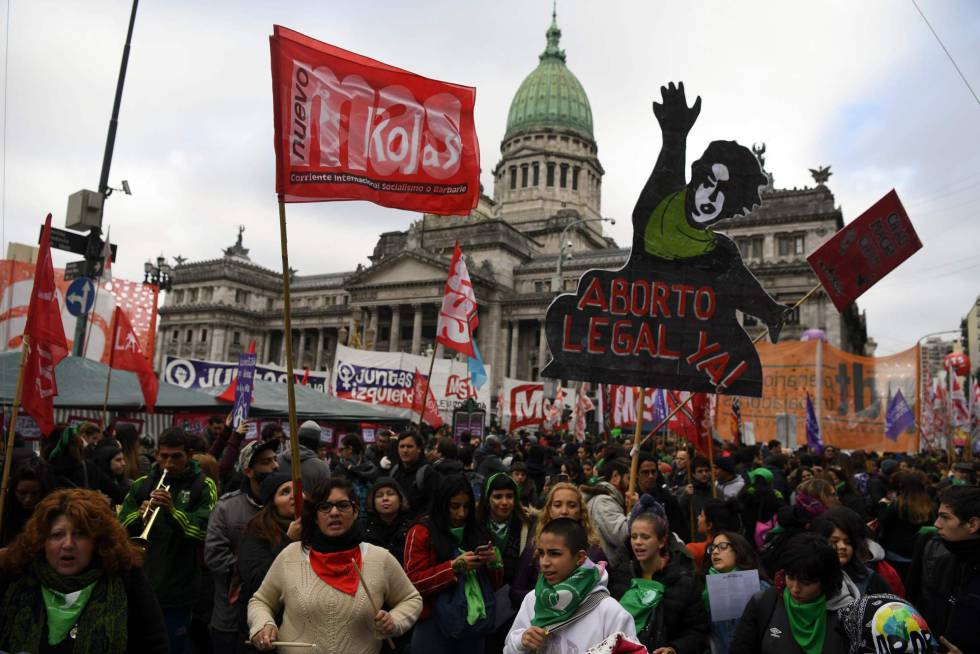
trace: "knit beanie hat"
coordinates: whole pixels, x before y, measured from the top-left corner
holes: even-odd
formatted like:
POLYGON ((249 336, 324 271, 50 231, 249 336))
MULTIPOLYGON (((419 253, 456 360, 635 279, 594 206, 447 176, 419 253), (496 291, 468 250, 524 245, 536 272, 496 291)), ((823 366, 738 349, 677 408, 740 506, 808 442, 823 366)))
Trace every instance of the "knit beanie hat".
POLYGON ((935 641, 925 620, 916 608, 900 597, 888 594, 874 594, 862 597, 856 602, 838 610, 838 617, 846 632, 850 645, 849 654, 875 654, 884 651, 894 654, 931 654, 935 652, 935 641))
POLYGON ((299 443, 315 451, 319 446, 322 431, 320 425, 312 420, 307 420, 300 425, 298 432, 298 439, 299 443))
POLYGON ((633 507, 630 514, 628 525, 631 531, 632 524, 637 517, 642 514, 652 514, 656 519, 664 524, 667 532, 670 532, 669 524, 663 504, 662 504, 650 495, 643 493, 633 507))
POLYGON ((260 485, 259 496, 259 500, 263 506, 269 503, 283 484, 292 481, 292 477, 289 472, 279 471, 275 471, 264 478, 260 485))

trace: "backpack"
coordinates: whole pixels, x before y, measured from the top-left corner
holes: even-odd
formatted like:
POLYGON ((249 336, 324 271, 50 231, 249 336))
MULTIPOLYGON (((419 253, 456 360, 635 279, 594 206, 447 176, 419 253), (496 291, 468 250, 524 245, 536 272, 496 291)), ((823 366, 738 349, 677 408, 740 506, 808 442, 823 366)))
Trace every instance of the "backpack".
MULTIPOLYGON (((425 482, 425 478, 428 472, 429 464, 427 463, 419 467, 416 473, 415 482, 416 488, 423 490, 426 488, 424 484, 425 482)), ((400 467, 400 463, 391 468, 390 475, 392 478, 396 478, 396 474, 400 467)))
MULTIPOLYGON (((467 575, 461 575, 455 586, 437 595, 433 604, 433 616, 440 631, 446 638, 455 640, 462 639, 483 638, 493 633, 495 629, 496 611, 495 593, 484 571, 479 570, 475 573, 479 582, 487 616, 470 625, 467 620, 468 607, 465 592, 465 582, 467 575)), ((454 556, 459 554, 458 549, 454 556)))

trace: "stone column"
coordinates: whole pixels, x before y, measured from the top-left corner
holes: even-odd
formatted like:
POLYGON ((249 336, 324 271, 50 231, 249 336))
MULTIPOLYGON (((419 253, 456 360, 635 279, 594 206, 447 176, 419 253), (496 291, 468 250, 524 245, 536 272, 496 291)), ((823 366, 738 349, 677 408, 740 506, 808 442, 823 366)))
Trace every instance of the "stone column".
POLYGON ((390 326, 389 345, 389 352, 398 352, 400 348, 400 307, 397 305, 393 305, 391 309, 392 313, 390 326))
POLYGON ((519 321, 514 320, 510 322, 510 345, 509 370, 509 375, 512 379, 517 377, 518 350, 520 329, 519 321))
POLYGON ((271 353, 271 332, 267 331, 263 333, 262 359, 261 360, 262 363, 268 363, 271 353))
POLYGON ((420 354, 421 348, 421 339, 423 316, 422 306, 418 304, 413 304, 414 315, 413 318, 413 330, 411 352, 412 354, 416 355, 420 354))
POLYGON ((379 313, 380 311, 378 307, 370 309, 370 315, 368 333, 370 338, 373 340, 371 350, 377 350, 377 346, 379 338, 378 329, 379 313), (373 333, 373 337, 369 335, 373 333))
POLYGON ((302 369, 304 366, 304 355, 305 347, 306 329, 299 329, 299 339, 297 351, 294 352, 296 364, 295 364, 297 368, 302 369))
POLYGON ((538 376, 540 380, 541 378, 540 372, 545 365, 548 351, 544 318, 539 321, 539 339, 540 337, 538 348, 538 368, 539 372, 538 376))
POLYGON ((286 339, 289 338, 285 330, 283 330, 279 356, 277 360, 277 364, 281 366, 285 367, 286 359, 286 339))
POLYGON ((316 350, 313 364, 313 368, 317 370, 321 369, 321 365, 323 350, 324 331, 322 328, 318 328, 315 333, 316 335, 316 350))
POLYGON ((501 333, 501 308, 499 302, 492 302, 489 307, 489 321, 480 328, 488 330, 485 337, 486 352, 482 354, 491 366, 490 372, 491 376, 491 396, 496 397, 498 387, 503 377, 504 368, 499 356, 502 349, 498 345, 501 333))

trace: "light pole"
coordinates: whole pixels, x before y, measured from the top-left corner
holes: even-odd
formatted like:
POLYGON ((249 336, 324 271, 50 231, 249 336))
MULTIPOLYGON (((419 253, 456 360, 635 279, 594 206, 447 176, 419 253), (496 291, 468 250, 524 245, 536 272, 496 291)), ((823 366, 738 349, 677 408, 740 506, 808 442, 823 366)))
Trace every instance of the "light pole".
POLYGON ((162 254, 156 258, 156 265, 148 259, 144 265, 144 284, 153 287, 153 310, 151 314, 151 319, 148 350, 145 354, 152 367, 155 357, 155 339, 158 297, 161 290, 169 291, 173 283, 172 268, 162 254))
POLYGON ((564 227, 560 234, 559 243, 559 250, 556 268, 556 276, 553 285, 553 290, 557 292, 561 291, 562 284, 563 266, 566 250, 571 248, 572 244, 570 241, 566 241, 566 235, 569 229, 580 224, 592 222, 608 222, 613 225, 615 224, 615 219, 609 218, 588 218, 573 221, 564 227))

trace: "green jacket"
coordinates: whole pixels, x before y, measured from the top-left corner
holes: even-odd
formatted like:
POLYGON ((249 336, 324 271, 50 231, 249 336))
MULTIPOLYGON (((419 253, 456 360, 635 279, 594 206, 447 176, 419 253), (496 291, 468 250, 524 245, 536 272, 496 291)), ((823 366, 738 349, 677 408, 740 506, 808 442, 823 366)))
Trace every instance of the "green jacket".
MULTIPOLYGON (((203 566, 201 552, 207 531, 209 517, 217 501, 217 490, 214 482, 203 473, 196 461, 191 461, 183 474, 179 476, 167 475, 167 482, 174 505, 171 511, 161 510, 149 535, 150 547, 145 558, 144 569, 162 609, 191 608, 197 601, 201 582, 203 566)), ((156 486, 162 472, 155 464, 149 474, 134 481, 125 499, 119 517, 131 536, 142 534, 144 526, 139 517, 139 508, 156 486)))

